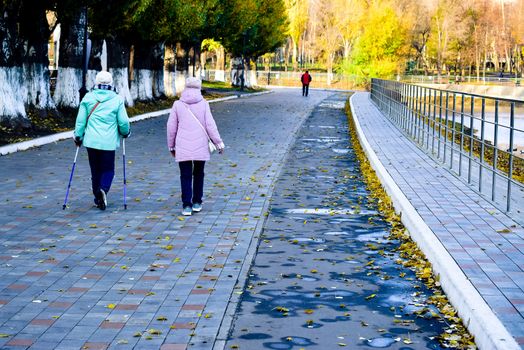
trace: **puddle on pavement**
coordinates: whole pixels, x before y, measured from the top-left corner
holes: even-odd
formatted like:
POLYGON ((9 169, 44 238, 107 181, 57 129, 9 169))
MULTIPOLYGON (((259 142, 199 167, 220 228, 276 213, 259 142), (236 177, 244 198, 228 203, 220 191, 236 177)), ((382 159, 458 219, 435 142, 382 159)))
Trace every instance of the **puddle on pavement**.
POLYGON ((374 348, 384 348, 388 347, 396 342, 401 340, 400 338, 396 338, 398 339, 396 340, 392 338, 381 337, 381 338, 366 339, 366 344, 367 345, 374 348))

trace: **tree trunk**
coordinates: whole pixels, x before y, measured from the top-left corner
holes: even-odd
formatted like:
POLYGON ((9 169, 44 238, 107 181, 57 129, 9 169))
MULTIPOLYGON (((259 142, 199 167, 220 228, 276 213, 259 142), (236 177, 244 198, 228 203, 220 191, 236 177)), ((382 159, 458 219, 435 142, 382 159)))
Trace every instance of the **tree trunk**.
POLYGON ((103 39, 97 38, 91 38, 91 48, 90 55, 88 63, 88 68, 86 80, 86 84, 87 90, 91 90, 94 87, 95 83, 96 74, 102 70, 102 60, 101 60, 103 45, 103 39))
POLYGON ((189 49, 182 43, 178 42, 176 45, 175 59, 176 65, 176 91, 182 91, 185 87, 185 80, 188 75, 189 63, 188 65, 189 58, 188 53, 189 49))
POLYGON ((134 66, 133 68, 134 76, 131 82, 131 94, 133 98, 142 101, 149 101, 155 98, 161 98, 165 97, 163 68, 164 44, 144 41, 135 45, 134 56, 134 66))
POLYGON ((176 96, 177 89, 176 88, 176 66, 175 53, 175 49, 173 45, 166 45, 164 66, 164 70, 167 74, 164 78, 166 95, 171 97, 176 96))
POLYGON ((164 81, 164 65, 165 43, 155 43, 153 47, 152 54, 152 65, 153 87, 152 85, 154 98, 161 99, 165 99, 166 95, 164 81))
POLYGON ((130 48, 130 45, 117 35, 114 36, 109 36, 106 38, 107 56, 107 64, 108 70, 113 76, 113 84, 119 94, 124 100, 127 106, 134 106, 133 98, 131 96, 129 85, 130 48))
POLYGON ((83 8, 78 8, 73 16, 69 20, 61 22, 61 30, 57 81, 54 96, 56 105, 63 108, 76 108, 79 104, 79 100, 80 96, 79 91, 82 85, 82 72, 84 37, 84 29, 87 18, 83 8))
POLYGON ((24 84, 24 79, 23 68, 15 65, 21 63, 21 50, 22 44, 17 20, 20 14, 20 8, 18 2, 13 1, 8 5, 0 6, 0 96, 2 96, 2 100, 0 104, 0 123, 11 128, 25 128, 30 126, 30 123, 26 116, 24 104, 24 98, 27 94, 27 88, 24 84))
POLYGON ((26 104, 39 110, 44 114, 48 112, 52 115, 58 115, 55 105, 50 92, 50 78, 48 52, 48 41, 51 33, 46 16, 46 9, 39 3, 29 3, 25 2, 26 7, 23 11, 22 27, 24 40, 23 65, 24 71, 24 80, 27 90, 27 94, 24 98, 26 104))
POLYGON ((297 44, 294 38, 291 38, 292 46, 292 62, 293 70, 296 71, 298 70, 297 53, 298 49, 297 48, 297 44))
POLYGON ((225 52, 224 48, 221 46, 216 50, 217 60, 215 71, 215 81, 225 81, 225 52))
POLYGON ((243 70, 243 59, 240 57, 235 57, 231 59, 231 73, 230 71, 231 77, 230 76, 231 82, 231 84, 236 87, 240 87, 242 84, 242 79, 244 79, 244 75, 242 75, 246 73, 243 70))

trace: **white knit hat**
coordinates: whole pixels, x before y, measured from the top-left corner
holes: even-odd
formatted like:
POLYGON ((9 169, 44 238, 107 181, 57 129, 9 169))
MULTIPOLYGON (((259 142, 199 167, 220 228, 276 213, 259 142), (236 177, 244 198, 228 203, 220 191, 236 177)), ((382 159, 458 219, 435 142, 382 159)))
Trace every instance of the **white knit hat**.
POLYGON ((188 77, 185 82, 186 88, 192 88, 201 89, 201 81, 199 78, 193 77, 188 77))
POLYGON ((113 83, 113 79, 111 73, 110 73, 106 71, 100 71, 96 76, 95 80, 95 84, 98 85, 98 84, 107 85, 112 85, 113 83))

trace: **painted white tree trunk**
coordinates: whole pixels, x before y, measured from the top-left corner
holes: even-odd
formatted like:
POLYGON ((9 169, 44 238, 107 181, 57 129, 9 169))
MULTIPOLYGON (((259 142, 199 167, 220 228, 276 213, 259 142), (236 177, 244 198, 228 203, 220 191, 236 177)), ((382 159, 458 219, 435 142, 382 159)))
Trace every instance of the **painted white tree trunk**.
POLYGON ((119 94, 124 99, 126 106, 133 106, 134 102, 130 90, 128 80, 129 73, 127 68, 110 68, 109 72, 113 75, 113 84, 119 94))
POLYGON ((24 96, 27 96, 27 89, 23 84, 23 69, 20 67, 0 67, 0 96, 2 96, 0 104, 0 116, 7 119, 8 123, 11 120, 26 118, 24 103, 24 96))
POLYGON ((177 91, 176 82, 176 72, 170 72, 166 70, 164 72, 164 79, 165 89, 166 95, 172 97, 176 96, 177 91))
POLYGON ((87 91, 91 91, 94 88, 95 84, 96 76, 98 72, 95 70, 89 70, 87 71, 86 80, 86 85, 87 91))
POLYGON ((124 100, 126 106, 134 106, 135 104, 131 96, 131 92, 129 89, 129 79, 128 81, 129 73, 129 68, 110 68, 109 71, 113 76, 113 85, 118 93, 124 100))
POLYGON ((154 70, 156 71, 151 71, 152 73, 153 85, 152 87, 153 91, 153 95, 155 98, 159 98, 166 95, 166 91, 164 81, 164 71, 162 70, 154 70))
POLYGON ((46 65, 39 63, 32 63, 30 64, 25 64, 23 68, 24 83, 26 87, 27 94, 24 97, 25 103, 40 109, 56 108, 49 89, 49 70, 46 65))
POLYGON ((79 90, 81 87, 82 73, 81 69, 73 68, 69 68, 59 67, 58 70, 57 81, 54 96, 54 100, 57 106, 62 107, 70 107, 74 108, 78 107, 79 103, 79 90))
POLYGON ((175 79, 176 89, 177 92, 182 92, 185 88, 185 80, 188 75, 188 72, 186 71, 176 71, 176 75, 175 79))
POLYGON ((215 70, 215 81, 218 81, 225 82, 225 71, 223 70, 215 70))
POLYGON ((250 88, 254 87, 258 85, 256 71, 252 70, 249 70, 245 73, 247 73, 246 78, 247 76, 246 82, 246 86, 250 88))
POLYGON ((135 78, 132 82, 131 87, 131 95, 134 100, 144 101, 148 101, 153 99, 153 89, 152 82, 153 84, 152 74, 152 70, 140 69, 135 69, 134 74, 135 72, 135 78))

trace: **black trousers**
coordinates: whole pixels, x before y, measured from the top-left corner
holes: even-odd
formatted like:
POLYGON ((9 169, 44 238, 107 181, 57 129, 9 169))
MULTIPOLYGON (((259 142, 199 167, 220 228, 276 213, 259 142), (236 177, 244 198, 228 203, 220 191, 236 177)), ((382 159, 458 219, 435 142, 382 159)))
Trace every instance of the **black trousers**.
POLYGON ((303 96, 308 96, 309 84, 303 84, 302 88, 302 92, 303 96))
POLYGON ((191 207, 195 203, 201 204, 202 202, 204 179, 204 171, 205 161, 183 161, 179 162, 182 197, 183 207, 191 207))
POLYGON ((96 199, 99 194, 99 190, 102 189, 107 193, 110 189, 115 173, 115 151, 101 150, 90 148, 86 148, 88 153, 89 162, 91 170, 92 190, 96 199))

